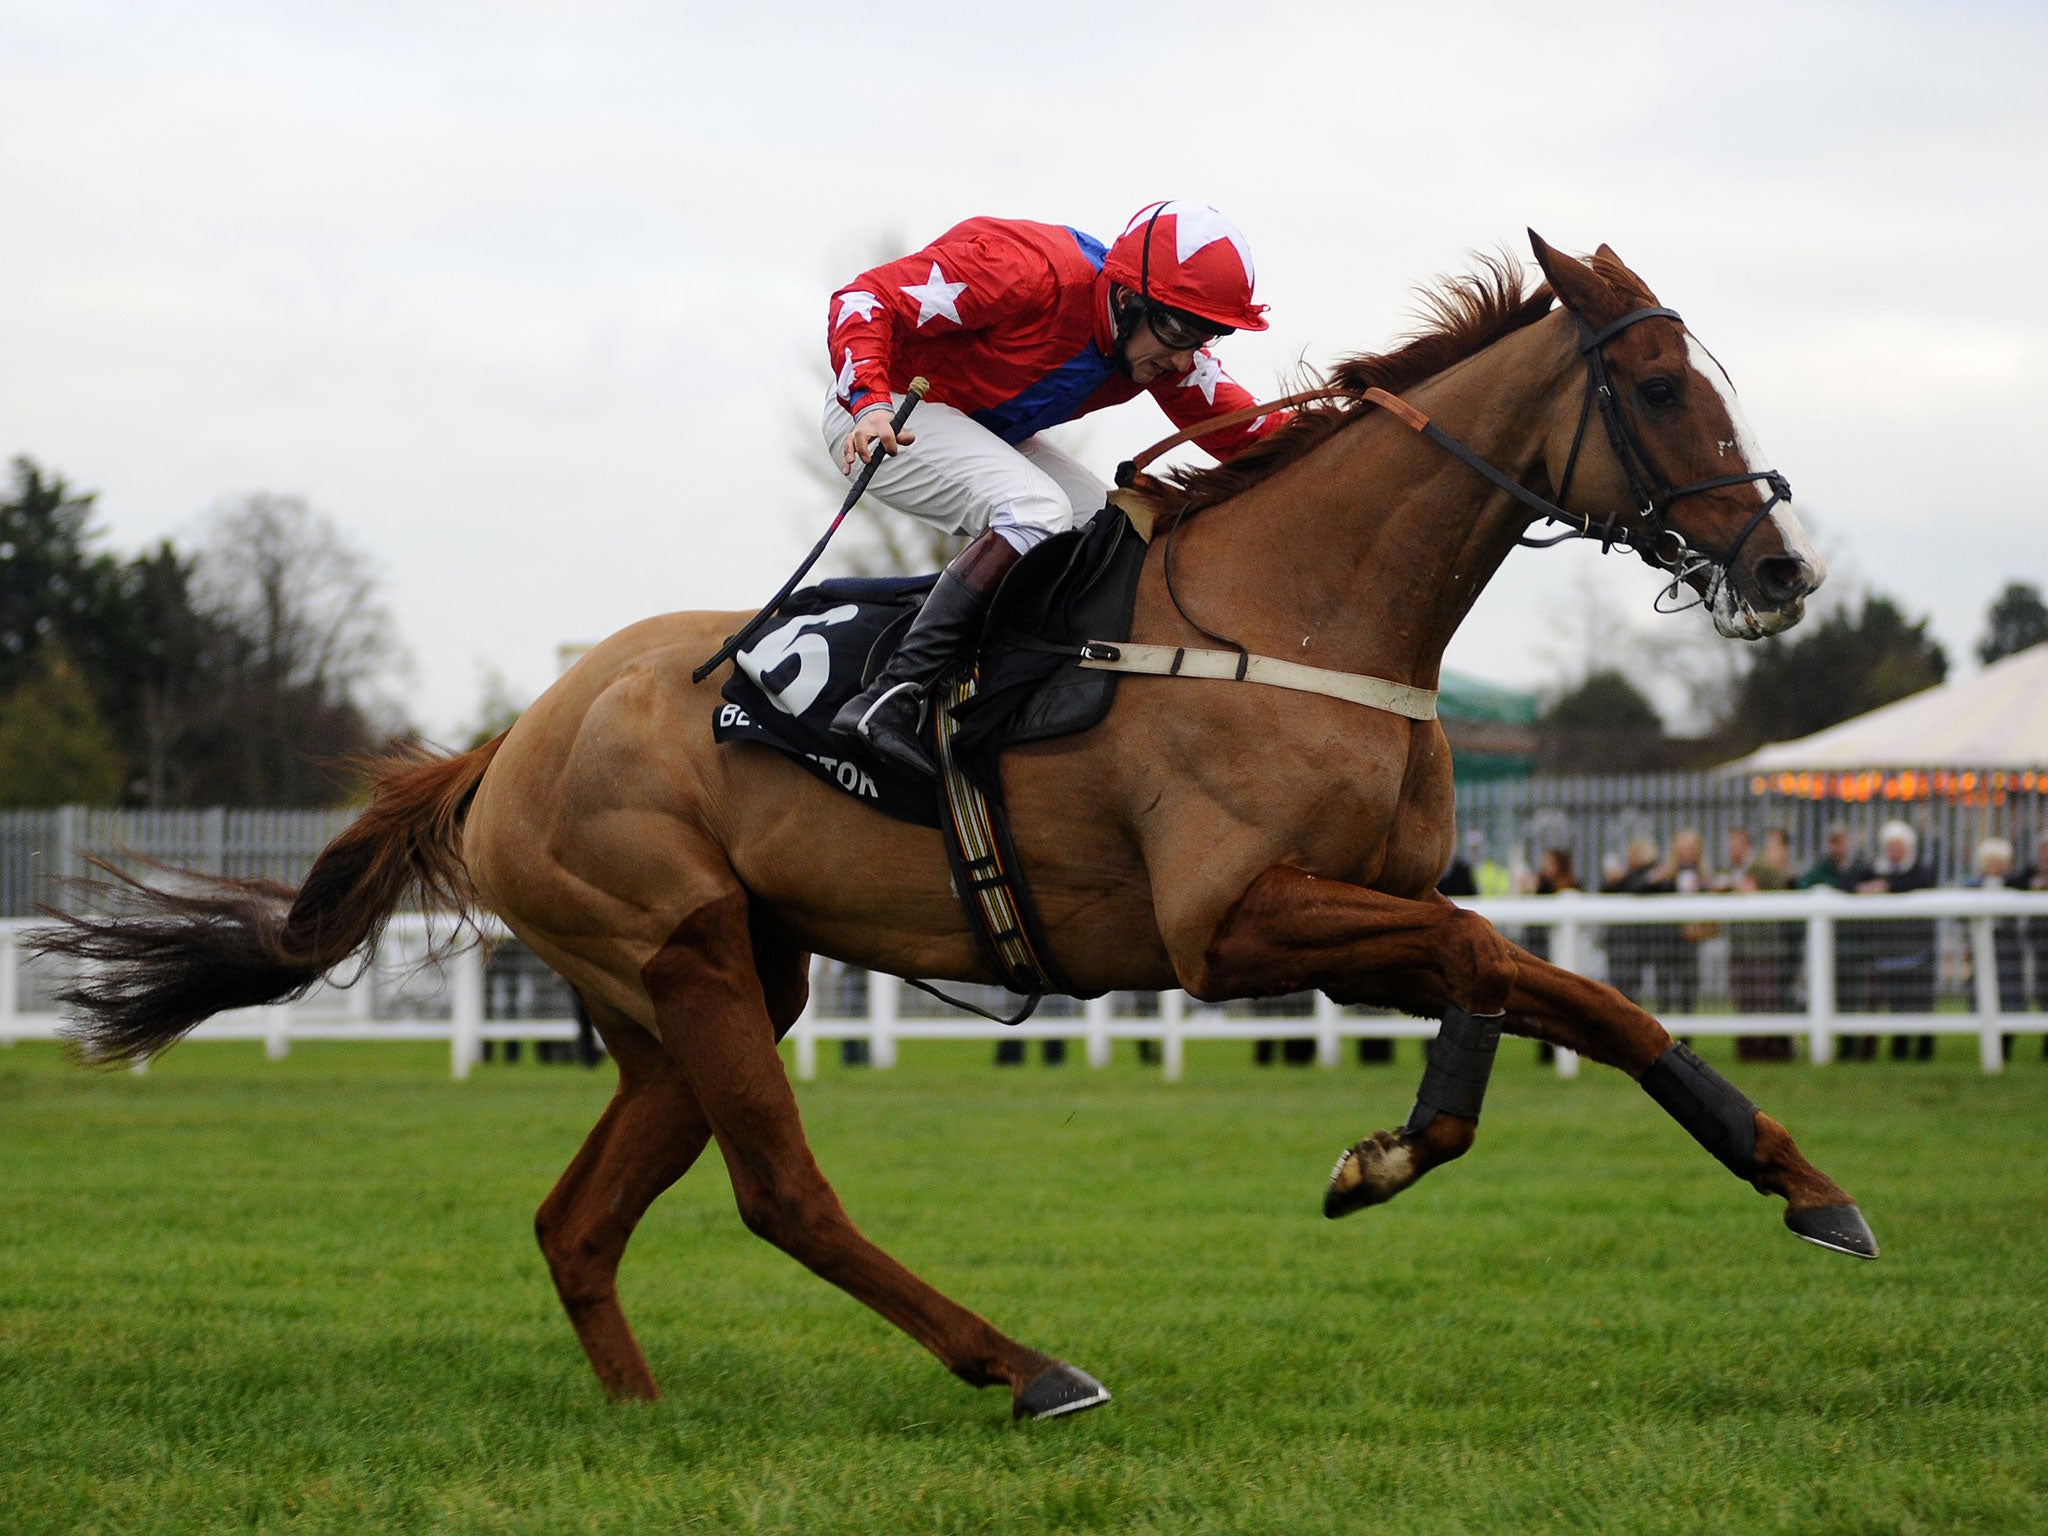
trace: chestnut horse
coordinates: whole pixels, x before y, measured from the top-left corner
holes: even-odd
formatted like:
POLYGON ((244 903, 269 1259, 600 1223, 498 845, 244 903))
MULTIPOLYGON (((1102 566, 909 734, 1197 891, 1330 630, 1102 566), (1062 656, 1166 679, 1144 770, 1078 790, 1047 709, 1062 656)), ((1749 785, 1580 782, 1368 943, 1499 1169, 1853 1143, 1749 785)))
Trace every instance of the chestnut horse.
MULTIPOLYGON (((880 817, 769 750, 711 740, 723 671, 695 686, 689 674, 742 616, 687 612, 636 623, 590 652, 496 741, 453 759, 394 758, 379 766, 371 807, 323 853, 298 893, 226 882, 198 895, 150 894, 126 917, 74 917, 44 945, 91 961, 71 996, 86 1049, 108 1060, 147 1055, 216 1010, 292 996, 361 947, 408 892, 493 912, 576 988, 619 1067, 617 1094, 537 1215, 538 1239, 574 1328, 604 1387, 620 1398, 658 1395, 614 1289, 616 1268, 639 1217, 716 1139, 745 1225, 898 1325, 970 1384, 1006 1383, 1018 1416, 1066 1413, 1107 1398, 1093 1378, 1017 1341, 913 1275, 860 1233, 813 1160, 776 1044, 804 1007, 812 952, 898 975, 988 981, 951 885, 939 833, 880 817)), ((1085 990, 1183 988, 1202 1000, 1319 991, 1445 1021, 1412 1117, 1345 1152, 1324 1199, 1329 1215, 1385 1200, 1472 1144, 1489 1056, 1501 1028, 1567 1048, 1633 1075, 1698 1139, 1759 1191, 1783 1197, 1795 1233, 1867 1257, 1876 1249, 1849 1196, 1803 1157, 1789 1135, 1616 991, 1538 960, 1435 892, 1454 840, 1451 759, 1441 727, 1316 694, 1213 680, 1129 678, 1095 729, 1007 754, 1002 775, 1020 852, 1059 965, 1085 990)), ((1446 642, 1538 513, 1415 430, 1415 412, 1371 407, 1364 388, 1394 390, 1502 476, 1692 587, 1725 635, 1755 638, 1795 623, 1823 568, 1755 449, 1721 369, 1610 250, 1576 261, 1531 238, 1549 285, 1526 292, 1519 267, 1502 262, 1437 292, 1432 325, 1394 353, 1352 360, 1336 373, 1350 400, 1313 409, 1230 465, 1178 477, 1170 538, 1154 535, 1138 593, 1132 639, 1192 647, 1225 632, 1256 653, 1433 689, 1446 642)))

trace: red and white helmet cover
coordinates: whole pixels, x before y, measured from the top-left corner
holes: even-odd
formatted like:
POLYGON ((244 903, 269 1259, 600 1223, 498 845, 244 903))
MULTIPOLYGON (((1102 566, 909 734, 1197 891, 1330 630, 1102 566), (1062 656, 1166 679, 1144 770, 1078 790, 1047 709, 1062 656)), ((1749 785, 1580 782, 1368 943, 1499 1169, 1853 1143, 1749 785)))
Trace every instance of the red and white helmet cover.
POLYGON ((1140 210, 1109 249, 1104 270, 1112 281, 1148 300, 1236 330, 1265 330, 1265 305, 1251 302, 1256 275, 1248 242, 1241 231, 1215 208, 1201 203, 1175 200, 1153 203, 1140 210))

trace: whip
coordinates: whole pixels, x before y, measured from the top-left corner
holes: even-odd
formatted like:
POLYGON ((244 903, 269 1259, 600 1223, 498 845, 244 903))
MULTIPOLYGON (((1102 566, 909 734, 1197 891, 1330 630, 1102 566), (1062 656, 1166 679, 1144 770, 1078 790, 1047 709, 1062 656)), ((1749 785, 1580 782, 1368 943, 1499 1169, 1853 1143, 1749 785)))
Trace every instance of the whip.
MULTIPOLYGON (((833 520, 809 553, 777 593, 736 633, 728 638, 718 651, 692 672, 692 683, 699 683, 743 648, 776 613, 820 558, 831 539, 865 491, 886 455, 878 444, 873 447, 869 457, 833 520)), ((929 381, 921 376, 911 379, 906 396, 891 418, 891 431, 899 434, 914 410, 930 389, 929 381)))

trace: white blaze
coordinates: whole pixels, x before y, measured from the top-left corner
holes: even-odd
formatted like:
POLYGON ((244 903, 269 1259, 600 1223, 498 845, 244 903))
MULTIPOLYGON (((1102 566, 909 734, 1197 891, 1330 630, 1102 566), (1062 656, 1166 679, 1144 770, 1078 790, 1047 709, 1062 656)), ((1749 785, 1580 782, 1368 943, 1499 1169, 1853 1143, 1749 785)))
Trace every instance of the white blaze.
MULTIPOLYGON (((1686 337, 1689 358, 1695 371, 1718 396, 1731 424, 1734 440, 1719 442, 1723 473, 1764 470, 1771 467, 1748 424, 1731 382, 1716 360, 1688 333, 1686 337)), ((1784 503, 1773 508, 1769 518, 1786 552, 1807 562, 1814 572, 1816 581, 1825 574, 1825 563, 1811 543, 1801 523, 1784 503)), ((1760 500, 1770 493, 1762 482, 1755 483, 1760 500)))

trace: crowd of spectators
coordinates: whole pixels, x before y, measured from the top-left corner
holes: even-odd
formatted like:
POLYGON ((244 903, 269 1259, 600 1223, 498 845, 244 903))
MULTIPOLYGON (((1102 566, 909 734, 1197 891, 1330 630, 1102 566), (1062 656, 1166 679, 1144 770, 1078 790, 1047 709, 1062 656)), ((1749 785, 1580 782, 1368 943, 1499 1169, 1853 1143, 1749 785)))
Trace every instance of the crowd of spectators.
MULTIPOLYGON (((1859 852, 1846 825, 1828 827, 1820 855, 1795 874, 1790 835, 1782 826, 1766 828, 1760 848, 1743 826, 1729 829, 1720 865, 1710 867, 1702 835, 1694 829, 1679 830, 1665 851, 1643 836, 1603 863, 1600 891, 1647 896, 1720 892, 1736 895, 1829 887, 1859 896, 1934 888, 1938 880, 1912 826, 1895 819, 1880 827, 1874 851, 1859 852)), ((1727 992, 1735 1013, 1753 1015, 1798 1013, 1806 931, 1803 922, 1738 921, 1611 924, 1605 934, 1606 980, 1632 1000, 1661 1015, 1694 1013, 1700 996, 1702 947, 1726 934, 1727 992)), ((1835 940, 1835 998, 1841 1013, 1923 1015, 1935 1012, 1941 960, 1936 919, 1898 917, 1839 923, 1835 940)), ((2048 1009, 2048 920, 2007 917, 1993 925, 2000 1010, 2048 1009)), ((1569 849, 1547 848, 1533 874, 1500 871, 1490 892, 1478 877, 1484 841, 1471 831, 1464 855, 1446 875, 1445 894, 1547 894, 1580 888, 1569 849)), ((1992 836, 1979 843, 1967 885, 1981 888, 2048 889, 2048 831, 2042 832, 2032 865, 2019 866, 2010 841, 1992 836)), ((1795 1050, 1789 1035, 1738 1038, 1738 1054, 1745 1059, 1788 1059, 1795 1050)), ((1896 1059, 1930 1059, 1932 1035, 1892 1035, 1890 1053, 1896 1059)), ((1861 1061, 1876 1056, 1875 1035, 1839 1037, 1840 1059, 1861 1061)), ((1532 926, 1523 942, 1540 957, 1549 958, 1548 930, 1532 926)))

